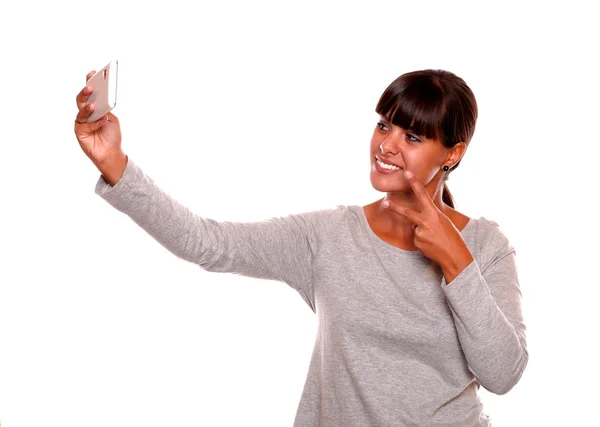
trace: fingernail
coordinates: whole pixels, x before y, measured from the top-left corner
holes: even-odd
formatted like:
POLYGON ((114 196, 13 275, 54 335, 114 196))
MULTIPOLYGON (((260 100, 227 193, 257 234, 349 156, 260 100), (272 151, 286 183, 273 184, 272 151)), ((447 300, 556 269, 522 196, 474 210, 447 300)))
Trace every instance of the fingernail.
POLYGON ((404 175, 405 173, 406 178, 411 178, 413 176, 412 172, 408 171, 410 170, 405 170, 404 175))
POLYGON ((388 200, 384 200, 382 203, 382 207, 384 208, 388 208, 389 206, 389 202, 388 200))

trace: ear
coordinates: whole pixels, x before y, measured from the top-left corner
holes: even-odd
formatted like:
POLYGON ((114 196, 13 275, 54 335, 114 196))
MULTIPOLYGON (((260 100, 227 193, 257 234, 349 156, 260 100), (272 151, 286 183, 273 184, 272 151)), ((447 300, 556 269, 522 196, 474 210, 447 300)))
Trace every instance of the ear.
POLYGON ((456 165, 462 158, 467 148, 467 144, 464 142, 459 142, 451 148, 446 160, 445 164, 456 165))

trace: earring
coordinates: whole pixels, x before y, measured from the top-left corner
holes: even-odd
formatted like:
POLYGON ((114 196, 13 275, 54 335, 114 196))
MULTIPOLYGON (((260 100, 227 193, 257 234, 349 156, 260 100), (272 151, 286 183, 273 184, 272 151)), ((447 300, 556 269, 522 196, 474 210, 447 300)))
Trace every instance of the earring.
POLYGON ((443 168, 444 171, 448 171, 449 170, 449 166, 448 165, 444 165, 443 168))

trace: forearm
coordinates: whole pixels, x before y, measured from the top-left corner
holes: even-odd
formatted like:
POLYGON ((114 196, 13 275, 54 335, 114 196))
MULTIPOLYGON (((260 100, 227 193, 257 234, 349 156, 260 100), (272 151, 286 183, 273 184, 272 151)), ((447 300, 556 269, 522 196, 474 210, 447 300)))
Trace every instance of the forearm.
POLYGON ((528 360, 525 342, 524 327, 520 319, 508 319, 498 305, 479 269, 477 262, 473 261, 455 277, 451 284, 443 286, 455 323, 457 331, 468 365, 480 383, 491 392, 501 394, 508 392, 520 379, 528 360))
POLYGON ((96 192, 114 207, 128 216, 151 236, 172 253, 178 257, 190 261, 200 260, 204 249, 200 243, 199 234, 205 233, 204 245, 210 241, 209 236, 201 228, 201 224, 194 223, 195 217, 191 212, 171 198, 137 167, 134 162, 126 158, 123 166, 123 156, 118 155, 97 166, 102 173, 102 178, 97 181, 96 192))

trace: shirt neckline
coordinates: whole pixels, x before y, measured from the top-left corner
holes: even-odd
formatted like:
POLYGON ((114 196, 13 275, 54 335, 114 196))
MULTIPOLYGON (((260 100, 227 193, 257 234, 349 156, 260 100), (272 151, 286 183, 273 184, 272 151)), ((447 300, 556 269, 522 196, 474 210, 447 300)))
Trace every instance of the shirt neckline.
MULTIPOLYGON (((418 250, 408 250, 397 247, 388 243, 375 234, 375 233, 371 228, 369 224, 363 207, 359 205, 354 205, 351 207, 358 211, 359 218, 363 226, 366 230, 372 242, 385 250, 391 250, 404 255, 419 258, 425 256, 418 250)), ((465 231, 469 230, 475 222, 475 219, 471 217, 467 223, 460 232, 464 236, 465 231)))

